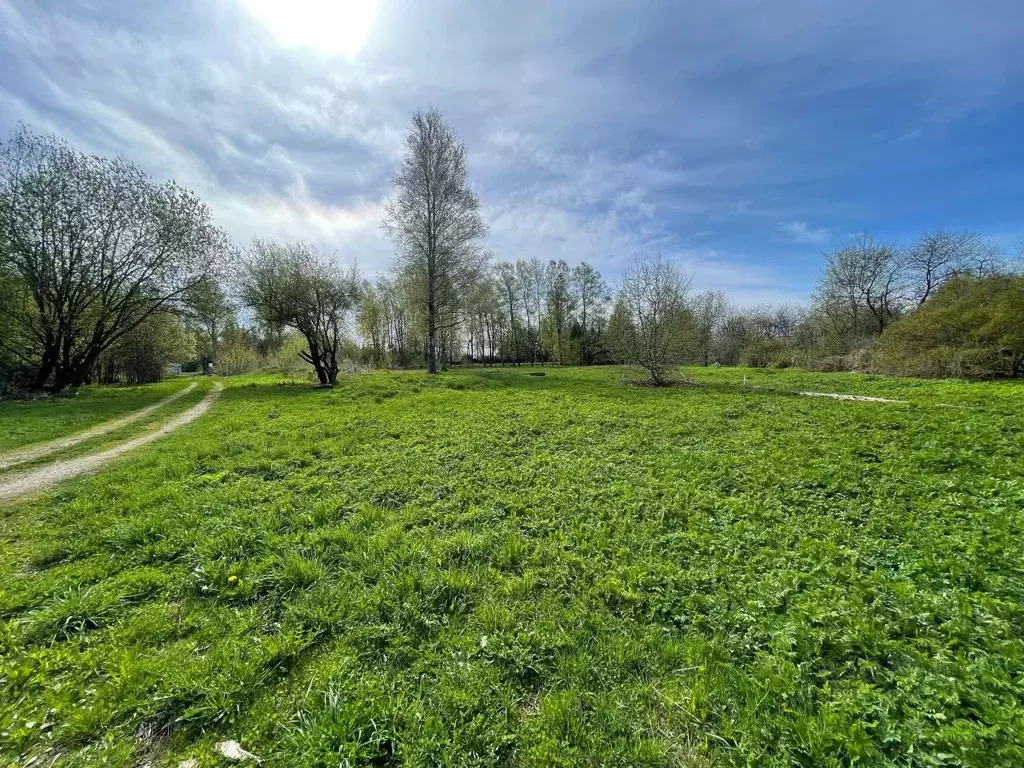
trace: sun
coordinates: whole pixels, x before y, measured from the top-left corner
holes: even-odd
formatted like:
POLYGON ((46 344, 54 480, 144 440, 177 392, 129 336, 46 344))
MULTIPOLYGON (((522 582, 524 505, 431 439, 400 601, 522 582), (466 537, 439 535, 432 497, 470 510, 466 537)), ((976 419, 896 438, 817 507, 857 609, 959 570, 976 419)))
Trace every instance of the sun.
POLYGON ((309 47, 324 53, 333 55, 342 54, 351 57, 356 55, 362 47, 373 25, 376 0, 241 0, 251 15, 267 27, 282 45, 289 47, 309 47))

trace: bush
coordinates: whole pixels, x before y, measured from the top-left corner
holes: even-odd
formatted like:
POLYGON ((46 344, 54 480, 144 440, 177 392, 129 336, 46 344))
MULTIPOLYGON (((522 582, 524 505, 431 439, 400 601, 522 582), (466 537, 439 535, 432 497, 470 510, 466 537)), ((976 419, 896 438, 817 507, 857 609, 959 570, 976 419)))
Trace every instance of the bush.
POLYGON ((793 364, 793 353, 790 345, 787 340, 779 338, 758 339, 743 348, 740 355, 741 363, 744 367, 767 368, 787 368, 793 364))
POLYGON ((26 365, 20 365, 0 359, 0 398, 14 397, 25 391, 32 381, 33 369, 26 365))
POLYGON ((847 356, 839 355, 835 355, 826 357, 816 362, 813 367, 813 370, 824 372, 847 372, 852 370, 851 366, 851 362, 847 356))
POLYGON ((874 364, 875 369, 885 373, 928 377, 1011 378, 1024 376, 1024 276, 997 275, 983 278, 961 276, 952 280, 913 313, 893 324, 879 339, 874 364))

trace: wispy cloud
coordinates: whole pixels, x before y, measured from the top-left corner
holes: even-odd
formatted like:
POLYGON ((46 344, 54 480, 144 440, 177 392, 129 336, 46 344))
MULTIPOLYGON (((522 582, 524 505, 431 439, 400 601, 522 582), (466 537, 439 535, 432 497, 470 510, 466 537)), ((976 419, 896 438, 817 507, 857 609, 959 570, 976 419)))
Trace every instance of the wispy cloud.
POLYGON ((172 177, 202 194, 234 237, 243 243, 252 235, 310 239, 371 271, 389 269, 392 248, 379 231, 379 217, 412 110, 429 104, 441 107, 469 145, 471 178, 492 228, 489 246, 500 258, 589 259, 614 280, 635 250, 659 250, 693 268, 698 286, 725 288, 750 300, 787 299, 811 284, 817 264, 794 256, 793 244, 824 244, 831 231, 808 221, 828 221, 837 231, 937 225, 959 189, 957 224, 1008 231, 1021 228, 1011 203, 1012 179, 977 161, 982 146, 994 169, 1004 168, 1019 120, 1005 89, 1024 69, 1015 53, 1024 25, 1016 0, 995 0, 981 15, 952 0, 935 0, 924 17, 915 4, 830 5, 808 0, 697 0, 678 12, 654 2, 555 4, 532 0, 520 4, 396 1, 380 4, 364 47, 355 55, 334 57, 299 47, 285 47, 236 0, 168 4, 151 0, 93 0, 89 3, 0 0, 0 132, 19 120, 61 135, 89 151, 127 155, 157 177, 172 177), (983 111, 970 144, 955 145, 947 126, 983 111), (927 125, 913 141, 879 143, 877 136, 900 136, 927 125), (970 179, 985 184, 986 200, 971 192, 970 179), (1008 136, 979 140, 1005 123, 1008 136))
POLYGON ((823 227, 813 227, 806 222, 802 221, 780 222, 778 229, 786 239, 796 243, 809 244, 819 244, 827 242, 830 237, 830 229, 823 227))

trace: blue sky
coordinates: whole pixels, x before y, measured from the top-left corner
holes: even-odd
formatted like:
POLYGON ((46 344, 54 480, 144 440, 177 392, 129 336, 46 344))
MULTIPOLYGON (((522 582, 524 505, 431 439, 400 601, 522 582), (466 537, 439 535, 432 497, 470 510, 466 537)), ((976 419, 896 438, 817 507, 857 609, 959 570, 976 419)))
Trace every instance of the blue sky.
POLYGON ((806 299, 820 270, 822 253, 864 230, 904 243, 920 230, 942 226, 974 229, 1014 253, 1024 237, 1024 7, 1019 0, 861 0, 532 1, 340 0, 373 12, 364 40, 350 40, 355 18, 327 17, 328 0, 288 0, 287 25, 261 22, 258 0, 0 0, 0 128, 5 134, 19 121, 59 134, 88 151, 129 156, 156 177, 171 177, 202 194, 230 234, 243 243, 252 235, 310 239, 369 273, 390 268, 391 248, 379 231, 381 211, 411 112, 429 104, 442 109, 470 147, 470 174, 491 228, 488 244, 498 257, 588 260, 614 280, 635 251, 660 249, 693 271, 697 288, 726 290, 739 304, 806 299), (333 27, 350 50, 335 51, 333 27))

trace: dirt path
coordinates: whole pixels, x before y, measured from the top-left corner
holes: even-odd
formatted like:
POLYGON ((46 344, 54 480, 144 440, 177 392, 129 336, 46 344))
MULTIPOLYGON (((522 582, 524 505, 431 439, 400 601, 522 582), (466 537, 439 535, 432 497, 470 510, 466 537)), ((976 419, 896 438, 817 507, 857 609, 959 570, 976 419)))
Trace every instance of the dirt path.
POLYGON ((121 417, 110 420, 78 433, 43 443, 0 454, 0 471, 19 464, 31 461, 57 451, 72 447, 82 442, 114 431, 144 418, 177 400, 195 388, 194 382, 181 390, 155 403, 121 417))
POLYGON ((223 386, 217 381, 211 390, 197 405, 165 422, 158 429, 100 452, 63 461, 59 460, 39 468, 0 479, 0 504, 23 496, 41 491, 67 479, 94 472, 107 463, 127 452, 152 442, 174 431, 204 414, 218 397, 223 386))

